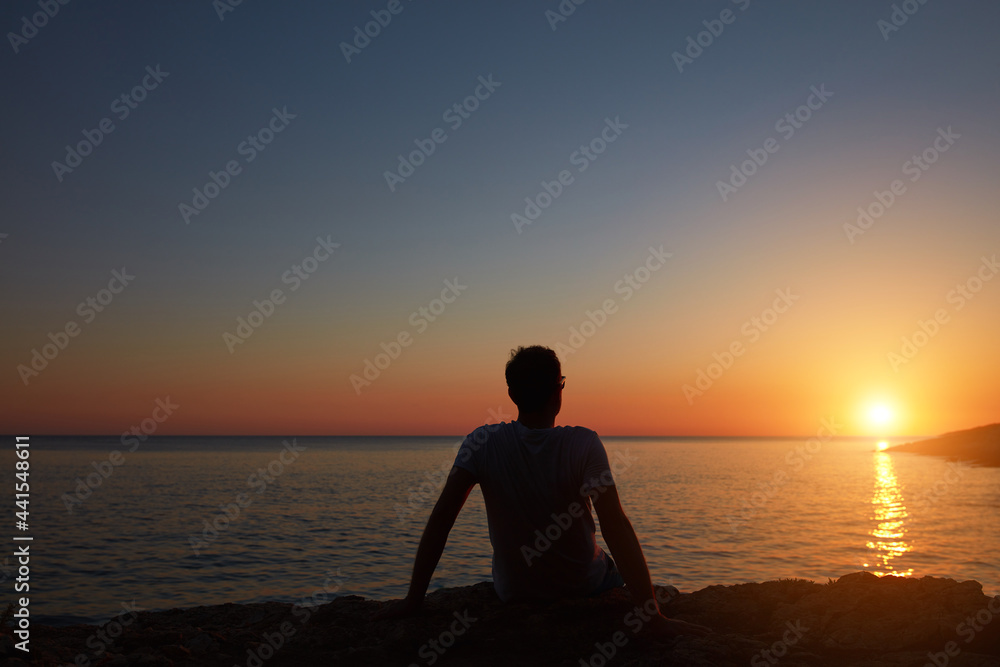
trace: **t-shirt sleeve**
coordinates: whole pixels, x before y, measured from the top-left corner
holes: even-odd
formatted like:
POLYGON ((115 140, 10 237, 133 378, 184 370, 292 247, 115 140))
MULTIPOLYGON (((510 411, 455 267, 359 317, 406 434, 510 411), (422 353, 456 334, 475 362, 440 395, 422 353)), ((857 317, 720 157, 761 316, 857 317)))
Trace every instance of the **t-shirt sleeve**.
POLYGON ((583 482, 581 488, 581 495, 589 495, 591 489, 615 485, 606 450, 602 442, 596 432, 589 431, 590 436, 587 440, 584 450, 583 471, 583 482))
POLYGON ((477 429, 466 436, 457 453, 454 466, 466 470, 478 479, 478 453, 485 439, 485 433, 480 433, 480 429, 477 429))

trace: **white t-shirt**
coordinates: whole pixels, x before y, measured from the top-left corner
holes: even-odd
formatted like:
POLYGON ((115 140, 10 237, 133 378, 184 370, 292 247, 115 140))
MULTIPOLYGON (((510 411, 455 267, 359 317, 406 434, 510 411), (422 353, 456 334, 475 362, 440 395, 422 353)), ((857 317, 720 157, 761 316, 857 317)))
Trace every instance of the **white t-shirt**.
POLYGON ((530 429, 515 421, 483 426, 468 434, 459 450, 454 465, 472 473, 481 487, 487 511, 490 539, 494 550, 492 567, 495 589, 501 600, 540 597, 561 597, 590 594, 601 584, 609 568, 609 558, 596 543, 596 530, 588 494, 598 493, 598 487, 614 485, 606 450, 596 432, 586 428, 565 426, 541 429, 530 429))

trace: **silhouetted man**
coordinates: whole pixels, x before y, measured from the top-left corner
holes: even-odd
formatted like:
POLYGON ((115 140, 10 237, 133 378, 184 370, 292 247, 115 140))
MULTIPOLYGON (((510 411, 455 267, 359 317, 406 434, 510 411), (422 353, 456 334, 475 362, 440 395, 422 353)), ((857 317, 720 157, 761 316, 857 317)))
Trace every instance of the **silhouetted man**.
POLYGON ((484 497, 492 546, 494 588, 502 601, 589 596, 626 584, 636 604, 646 610, 650 628, 671 634, 705 634, 709 629, 664 617, 660 612, 644 556, 632 525, 622 509, 605 448, 595 432, 583 427, 553 426, 560 409, 565 382, 556 353, 547 347, 533 346, 513 351, 505 371, 509 395, 518 407, 517 421, 483 426, 467 436, 459 450, 455 464, 428 521, 417 552, 407 598, 390 604, 375 615, 376 619, 409 615, 420 607, 450 531, 473 486, 479 482, 484 497), (620 566, 597 545, 591 502, 599 518, 602 535, 620 566))

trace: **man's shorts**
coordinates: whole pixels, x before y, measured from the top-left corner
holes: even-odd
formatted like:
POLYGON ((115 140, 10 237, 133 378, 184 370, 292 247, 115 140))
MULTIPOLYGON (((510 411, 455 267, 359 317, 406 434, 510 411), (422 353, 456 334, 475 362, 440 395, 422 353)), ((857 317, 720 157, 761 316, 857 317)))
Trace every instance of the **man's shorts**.
POLYGON ((625 583, 612 557, 607 555, 609 565, 608 570, 603 581, 590 595, 591 597, 599 595, 604 592, 613 588, 625 587, 625 583))

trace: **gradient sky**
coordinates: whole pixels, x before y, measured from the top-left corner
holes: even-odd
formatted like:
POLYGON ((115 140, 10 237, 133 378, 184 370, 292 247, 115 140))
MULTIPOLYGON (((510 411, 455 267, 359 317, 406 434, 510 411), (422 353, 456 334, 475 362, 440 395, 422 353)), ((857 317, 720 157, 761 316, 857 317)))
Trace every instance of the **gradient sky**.
MULTIPOLYGON (((0 432, 117 434, 153 415, 157 398, 178 404, 156 433, 362 434, 463 433, 486 421, 516 415, 503 380, 503 364, 516 344, 558 345, 567 382, 559 423, 588 425, 603 434, 814 435, 825 417, 837 418, 844 435, 922 435, 998 421, 1000 281, 982 261, 1000 254, 997 212, 1000 98, 1000 5, 984 1, 927 2, 891 33, 892 2, 789 2, 585 3, 553 29, 545 10, 558 11, 558 2, 436 3, 402 0, 400 12, 348 64, 341 48, 386 2, 274 3, 246 0, 221 17, 211 3, 69 3, 14 50, 9 33, 2 49, 3 104, 0 332, 0 432), (276 288, 287 298, 233 353, 223 336, 276 288), (232 159, 242 171, 187 225, 178 209, 232 159), (448 138, 392 192, 384 174, 440 127, 448 138), (717 184, 771 136, 779 148, 724 202, 717 184), (520 234, 511 219, 565 169, 573 182, 520 234), (107 117, 115 127, 72 172, 55 176, 53 165, 107 117), (905 189, 873 225, 850 241, 845 228, 898 178, 905 189), (90 321, 76 310, 123 267, 136 278, 90 321), (237 147, 268 124, 276 107, 296 116, 250 163, 237 147), (350 380, 403 331, 413 342, 358 392, 350 380), (313 252, 319 236, 341 246, 294 290, 281 276, 313 252), (501 84, 454 130, 442 115, 489 77, 501 84), (157 67, 169 74, 122 120, 111 105, 157 67), (409 319, 455 279, 467 288, 425 329, 409 319), (80 332, 26 383, 21 369, 72 321, 80 332), (775 124, 822 86, 832 94, 790 137, 775 124), (581 173, 578 149, 600 136, 608 118, 628 126, 581 173), (957 137, 914 182, 904 166, 950 128, 957 137), (624 283, 659 246, 672 255, 626 302, 624 283), (610 298, 615 310, 576 350, 570 334, 610 298), (722 32, 679 72, 674 56, 706 30, 705 21, 722 32), (891 360, 938 310, 942 321, 905 362, 891 360), (894 409, 894 420, 876 428, 864 414, 879 401, 894 409), (765 312, 784 289, 798 298, 775 319, 765 312), (744 351, 726 368, 709 366, 738 340, 744 351), (693 396, 700 370, 718 377, 693 396), (951 291, 973 279, 971 300, 951 291), (764 332, 753 319, 772 318, 764 332)), ((15 0, 0 9, 4 33, 21 32, 38 3, 15 0)))

